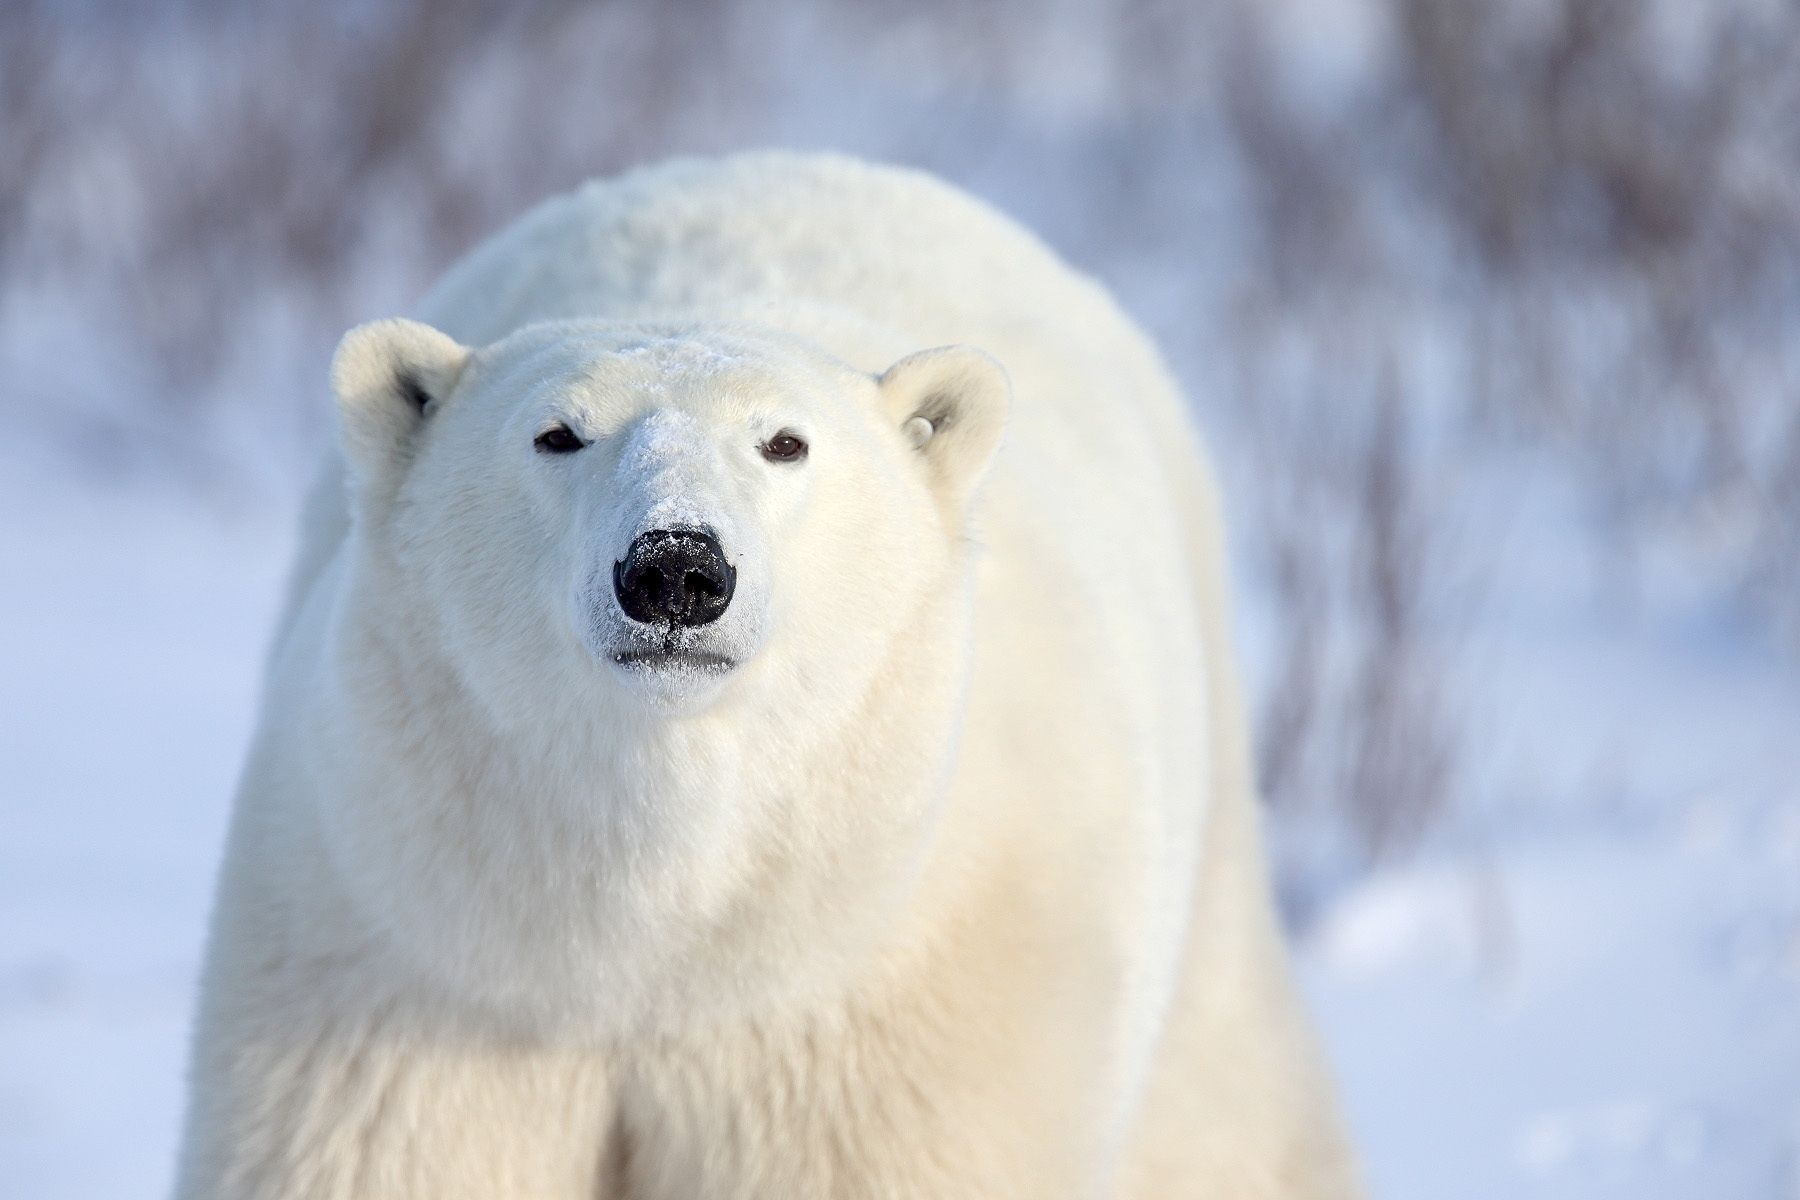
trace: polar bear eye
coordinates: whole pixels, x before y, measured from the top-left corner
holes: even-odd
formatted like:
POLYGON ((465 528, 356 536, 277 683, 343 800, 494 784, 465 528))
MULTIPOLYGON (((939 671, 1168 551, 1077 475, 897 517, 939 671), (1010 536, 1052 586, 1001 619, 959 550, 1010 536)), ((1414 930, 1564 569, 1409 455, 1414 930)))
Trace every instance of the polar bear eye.
POLYGON ((541 453, 564 454, 580 450, 587 444, 564 424, 557 424, 539 434, 534 441, 535 448, 541 453))
POLYGON ((774 462, 786 462, 795 461, 805 457, 808 449, 807 443, 789 431, 782 431, 769 439, 762 445, 761 451, 765 459, 774 462))

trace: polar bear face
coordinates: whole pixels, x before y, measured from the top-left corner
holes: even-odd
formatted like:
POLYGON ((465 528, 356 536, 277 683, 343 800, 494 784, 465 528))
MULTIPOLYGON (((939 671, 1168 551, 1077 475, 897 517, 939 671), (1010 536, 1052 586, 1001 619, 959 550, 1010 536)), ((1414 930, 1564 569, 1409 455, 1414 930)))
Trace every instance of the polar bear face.
POLYGON ((970 501, 1000 439, 1008 397, 1004 372, 979 350, 924 350, 871 377, 785 336, 731 325, 538 324, 476 350, 421 324, 390 320, 351 331, 333 362, 353 526, 336 615, 332 750, 320 760, 326 836, 363 913, 434 975, 512 1011, 570 1013, 583 1022, 661 1021, 705 1002, 739 1011, 800 989, 827 988, 895 915, 934 827, 970 656, 970 501))
POLYGON ((535 326, 474 352, 423 325, 389 320, 351 331, 333 366, 359 524, 376 533, 412 621, 428 616, 460 676, 502 724, 541 718, 540 701, 598 697, 614 718, 651 720, 696 713, 730 697, 739 680, 756 675, 760 694, 804 692, 835 704, 849 701, 899 637, 921 595, 942 584, 964 530, 968 501, 997 444, 1007 401, 1003 372, 981 352, 958 346, 919 353, 873 379, 799 343, 737 327, 656 327, 577 323, 535 326))

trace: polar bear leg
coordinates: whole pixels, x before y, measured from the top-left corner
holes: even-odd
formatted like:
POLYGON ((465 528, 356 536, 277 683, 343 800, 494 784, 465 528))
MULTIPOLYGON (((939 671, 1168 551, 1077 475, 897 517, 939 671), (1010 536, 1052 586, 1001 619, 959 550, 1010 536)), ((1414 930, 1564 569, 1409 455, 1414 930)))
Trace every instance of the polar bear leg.
POLYGON ((302 998, 323 990, 316 976, 279 989, 297 1000, 286 1005, 264 993, 255 1011, 210 1012, 195 1066, 196 1101, 175 1193, 176 1200, 390 1200, 409 1196, 453 1200, 504 1200, 508 1198, 606 1200, 599 1191, 609 1111, 605 1079, 597 1058, 538 1043, 423 1028, 402 1004, 386 1004, 347 1018, 302 998))

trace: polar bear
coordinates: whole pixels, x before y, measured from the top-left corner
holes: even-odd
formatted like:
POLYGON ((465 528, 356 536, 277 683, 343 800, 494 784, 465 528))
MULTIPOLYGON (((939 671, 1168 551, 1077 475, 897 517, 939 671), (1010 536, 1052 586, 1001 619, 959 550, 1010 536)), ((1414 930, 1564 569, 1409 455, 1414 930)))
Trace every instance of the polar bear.
POLYGON ((418 315, 351 330, 331 367, 341 435, 312 500, 222 867, 191 1067, 192 1099, 176 1191, 182 1198, 718 1198, 1335 1197, 1355 1194, 1353 1170, 1272 911, 1227 625, 1220 517, 1209 469, 1167 369, 1108 296, 1007 219, 926 175, 834 157, 760 154, 650 168, 549 201, 454 267, 418 315))

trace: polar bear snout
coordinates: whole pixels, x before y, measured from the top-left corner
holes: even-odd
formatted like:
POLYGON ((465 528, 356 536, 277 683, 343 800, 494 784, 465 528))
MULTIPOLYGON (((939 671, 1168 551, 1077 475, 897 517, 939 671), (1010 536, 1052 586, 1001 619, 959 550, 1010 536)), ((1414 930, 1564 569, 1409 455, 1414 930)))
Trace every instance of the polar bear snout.
POLYGON ((715 622, 727 610, 736 587, 736 569, 727 561, 716 534, 705 528, 654 529, 639 534, 613 569, 614 592, 622 612, 634 622, 693 628, 715 622))

